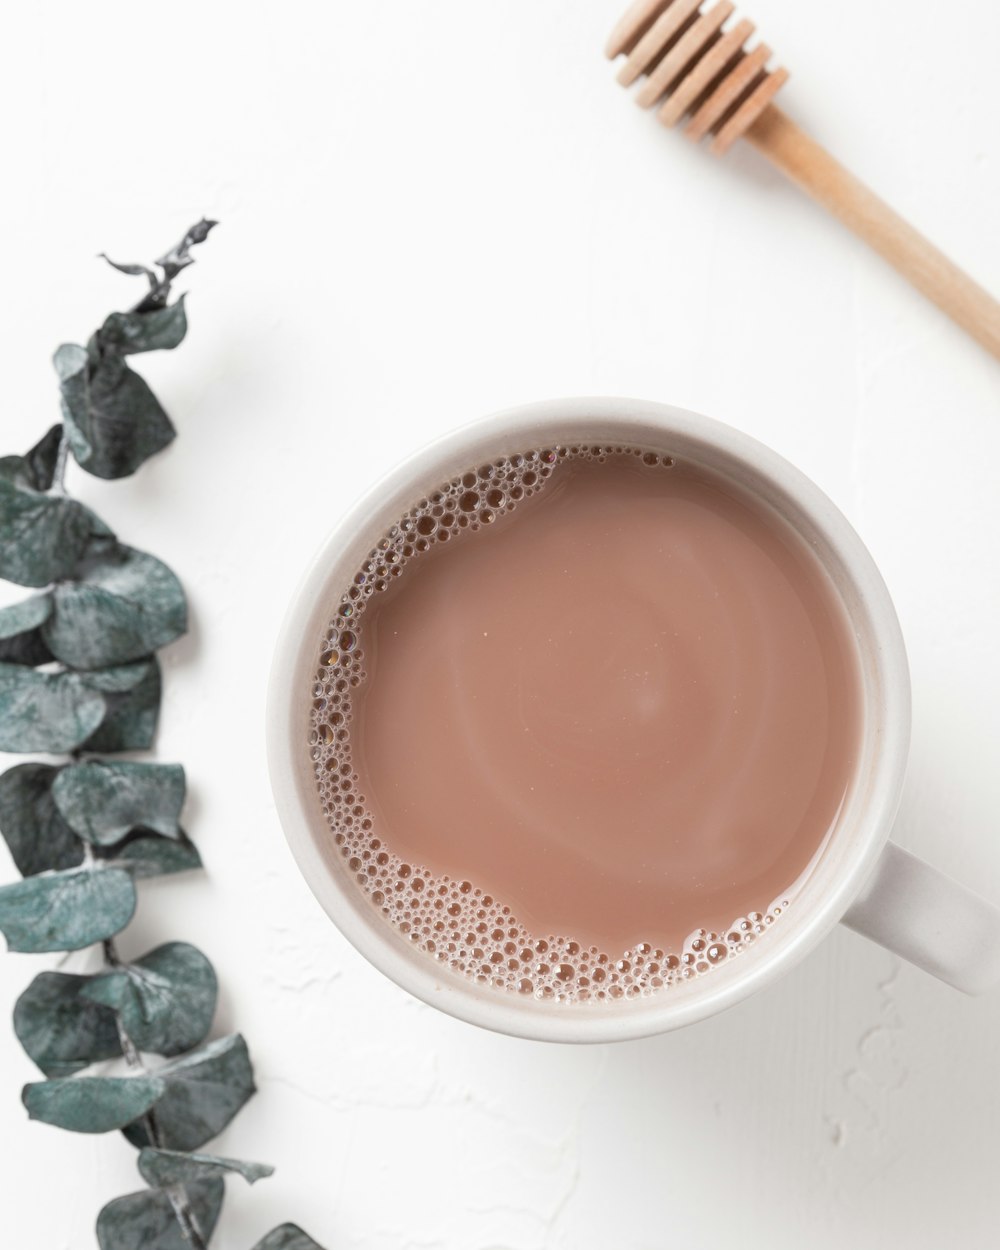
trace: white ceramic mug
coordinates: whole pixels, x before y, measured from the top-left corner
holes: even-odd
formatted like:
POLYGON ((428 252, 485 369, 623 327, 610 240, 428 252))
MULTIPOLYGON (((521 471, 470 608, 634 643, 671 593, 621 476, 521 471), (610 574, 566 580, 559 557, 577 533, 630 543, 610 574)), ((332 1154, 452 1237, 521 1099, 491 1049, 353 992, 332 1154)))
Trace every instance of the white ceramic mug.
POLYGON ((889 594, 869 554, 845 518, 812 482, 774 452, 730 427, 670 406, 628 399, 586 398, 545 402, 506 411, 458 430, 413 455, 370 490, 337 526, 313 561, 287 615, 274 658, 267 711, 268 755, 278 813, 296 860, 319 901, 349 940, 379 969, 415 996, 465 1021, 530 1039, 582 1042, 635 1038, 695 1022, 736 1003, 790 969, 840 921, 960 989, 973 993, 1000 981, 1000 910, 888 841, 903 784, 910 730, 909 676, 903 640, 889 594), (704 975, 641 998, 605 1003, 561 1005, 508 995, 440 969, 385 921, 349 875, 321 808, 307 745, 309 694, 321 639, 351 576, 382 535, 412 504, 448 479, 492 458, 538 446, 582 441, 623 443, 665 451, 715 470, 767 501, 807 540, 833 580, 857 637, 863 684, 863 731, 859 765, 837 823, 791 906, 761 942, 704 975))

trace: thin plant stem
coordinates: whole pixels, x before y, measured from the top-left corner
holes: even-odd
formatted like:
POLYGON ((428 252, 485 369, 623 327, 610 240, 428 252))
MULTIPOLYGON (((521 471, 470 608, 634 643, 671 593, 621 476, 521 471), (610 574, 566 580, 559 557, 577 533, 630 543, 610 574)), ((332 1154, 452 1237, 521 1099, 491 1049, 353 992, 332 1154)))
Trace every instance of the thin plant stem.
MULTIPOLYGON (((189 1197, 183 1184, 167 1186, 164 1191, 181 1229, 182 1234, 193 1250, 207 1250, 207 1245, 195 1214, 191 1207, 189 1197)), ((124 1026, 120 1014, 116 1011, 115 1016, 118 1034, 124 1057, 129 1068, 134 1071, 147 1071, 140 1052, 124 1026)), ((155 1112, 151 1110, 141 1120, 150 1142, 154 1147, 162 1148, 163 1139, 155 1117, 155 1112)), ((101 943, 102 952, 106 966, 116 970, 123 966, 113 938, 108 938, 101 943)))
POLYGON ((56 494, 65 495, 65 474, 67 465, 69 448, 64 426, 59 445, 53 478, 52 489, 56 494))

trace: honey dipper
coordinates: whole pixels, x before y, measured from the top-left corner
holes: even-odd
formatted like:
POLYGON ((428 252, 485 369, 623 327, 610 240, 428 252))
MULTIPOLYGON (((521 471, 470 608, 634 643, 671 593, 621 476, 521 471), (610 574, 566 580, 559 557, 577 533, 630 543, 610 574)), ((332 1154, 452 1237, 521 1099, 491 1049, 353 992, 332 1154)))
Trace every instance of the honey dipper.
POLYGON ((637 0, 616 26, 605 49, 609 58, 627 55, 617 77, 625 87, 644 77, 636 101, 645 108, 658 106, 657 117, 670 128, 686 120, 685 134, 696 142, 710 136, 710 151, 721 156, 741 137, 766 156, 785 175, 848 226, 923 293, 994 355, 1000 359, 1000 304, 853 175, 773 103, 789 72, 766 68, 772 52, 765 43, 746 49, 755 27, 745 18, 725 27, 735 8, 728 0, 720 0, 702 12, 700 0, 637 0))

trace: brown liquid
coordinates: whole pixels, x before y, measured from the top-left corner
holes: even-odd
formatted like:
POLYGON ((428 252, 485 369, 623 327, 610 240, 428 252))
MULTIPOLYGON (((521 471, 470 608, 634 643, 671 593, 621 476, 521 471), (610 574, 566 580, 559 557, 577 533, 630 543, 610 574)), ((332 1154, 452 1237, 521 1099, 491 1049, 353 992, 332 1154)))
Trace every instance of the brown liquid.
POLYGON ((458 971, 526 992, 583 997, 643 990, 721 961, 769 924, 833 826, 853 772, 859 735, 857 662, 842 610, 824 573, 801 541, 772 511, 698 468, 625 453, 586 458, 563 455, 509 512, 522 472, 500 482, 490 507, 479 479, 474 500, 460 482, 437 506, 453 524, 447 543, 416 515, 381 552, 397 553, 402 575, 375 560, 330 637, 326 665, 346 686, 339 696, 320 682, 342 713, 317 708, 318 766, 331 819, 361 883, 409 938, 458 971), (331 801, 330 776, 344 783, 331 801))

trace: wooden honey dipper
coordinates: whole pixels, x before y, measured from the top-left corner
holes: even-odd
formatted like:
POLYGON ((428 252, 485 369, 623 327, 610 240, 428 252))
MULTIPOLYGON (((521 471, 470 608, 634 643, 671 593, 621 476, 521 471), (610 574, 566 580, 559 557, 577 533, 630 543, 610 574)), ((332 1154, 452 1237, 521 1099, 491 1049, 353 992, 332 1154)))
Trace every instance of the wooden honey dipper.
POLYGON ((607 57, 628 56, 617 77, 627 87, 644 76, 636 101, 646 109, 659 104, 657 117, 670 128, 687 118, 686 135, 696 142, 710 135, 710 151, 722 155, 738 139, 745 138, 794 182, 863 239, 926 296, 1000 359, 1000 304, 836 160, 772 102, 789 75, 785 69, 767 69, 772 52, 765 43, 746 49, 755 27, 745 18, 724 29, 735 8, 729 0, 719 0, 704 12, 700 0, 637 0, 616 26, 606 46, 607 57))

